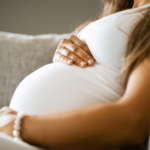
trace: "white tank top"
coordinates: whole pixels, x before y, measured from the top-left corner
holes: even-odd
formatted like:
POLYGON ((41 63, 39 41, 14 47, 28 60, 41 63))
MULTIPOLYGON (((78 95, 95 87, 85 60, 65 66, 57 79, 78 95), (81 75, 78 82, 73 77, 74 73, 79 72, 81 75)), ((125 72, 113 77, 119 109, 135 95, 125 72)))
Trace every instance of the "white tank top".
POLYGON ((116 13, 103 18, 92 23, 82 29, 78 36, 81 40, 85 41, 94 57, 96 61, 93 67, 81 68, 75 65, 69 66, 65 65, 61 63, 53 63, 45 66, 39 69, 28 76, 20 83, 15 92, 12 99, 10 106, 13 109, 17 111, 22 110, 29 114, 37 114, 54 113, 66 111, 74 109, 81 108, 102 103, 108 103, 117 101, 121 98, 124 93, 124 89, 121 85, 118 79, 116 79, 120 71, 122 65, 122 61, 127 44, 128 38, 126 34, 130 35, 136 23, 137 23, 143 18, 143 14, 135 11, 142 8, 150 6, 150 4, 141 7, 116 13))

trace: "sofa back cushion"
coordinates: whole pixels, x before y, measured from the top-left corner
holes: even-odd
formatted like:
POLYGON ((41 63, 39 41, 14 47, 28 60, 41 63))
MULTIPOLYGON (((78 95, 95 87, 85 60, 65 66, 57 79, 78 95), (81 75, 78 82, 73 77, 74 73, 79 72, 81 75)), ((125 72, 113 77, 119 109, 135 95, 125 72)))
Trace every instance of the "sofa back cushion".
POLYGON ((40 35, 34 36, 17 34, 2 32, 0 32, 0 108, 4 106, 8 106, 15 90, 19 83, 28 75, 39 68, 47 64, 52 63, 52 59, 55 51, 61 39, 68 37, 71 34, 64 34, 60 35, 56 34, 40 35))

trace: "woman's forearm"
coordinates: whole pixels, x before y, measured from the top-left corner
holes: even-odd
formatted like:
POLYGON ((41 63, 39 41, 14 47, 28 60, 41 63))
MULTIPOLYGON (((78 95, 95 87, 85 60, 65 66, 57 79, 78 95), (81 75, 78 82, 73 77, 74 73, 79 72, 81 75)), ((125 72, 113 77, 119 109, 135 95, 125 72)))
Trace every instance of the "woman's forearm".
POLYGON ((131 144, 131 142, 134 137, 133 129, 134 125, 133 121, 131 121, 130 114, 128 117, 124 108, 117 103, 111 104, 101 104, 88 107, 71 111, 55 114, 46 115, 42 115, 28 116, 23 119, 22 126, 22 138, 27 142, 45 147, 57 148, 68 149, 75 149, 79 150, 90 149, 95 149, 102 148, 100 149, 111 148, 118 148, 126 144, 131 144))

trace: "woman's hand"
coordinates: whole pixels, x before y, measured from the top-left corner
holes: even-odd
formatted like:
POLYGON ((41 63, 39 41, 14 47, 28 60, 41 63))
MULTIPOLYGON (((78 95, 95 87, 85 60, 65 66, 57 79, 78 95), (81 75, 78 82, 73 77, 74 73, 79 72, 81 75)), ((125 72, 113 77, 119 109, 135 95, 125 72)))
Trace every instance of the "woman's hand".
POLYGON ((62 40, 59 45, 57 49, 53 58, 53 62, 61 62, 68 65, 72 65, 73 63, 83 68, 87 66, 93 66, 95 61, 87 45, 77 37, 75 35, 71 35, 69 38, 65 39, 62 40))
POLYGON ((2 132, 8 135, 13 137, 13 134, 14 124, 17 114, 17 112, 13 110, 8 107, 2 107, 4 108, 0 109, 0 132, 2 132))

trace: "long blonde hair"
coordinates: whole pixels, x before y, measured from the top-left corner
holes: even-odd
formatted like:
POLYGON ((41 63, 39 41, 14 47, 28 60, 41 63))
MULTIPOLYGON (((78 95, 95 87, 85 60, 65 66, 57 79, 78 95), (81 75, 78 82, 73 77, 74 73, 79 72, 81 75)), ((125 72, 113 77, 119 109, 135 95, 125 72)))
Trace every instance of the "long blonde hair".
MULTIPOLYGON (((128 41, 127 46, 125 53, 123 64, 120 72, 120 76, 122 76, 122 83, 125 88, 126 88, 129 78, 131 74, 135 67, 139 65, 150 53, 150 9, 149 7, 145 8, 147 9, 146 13, 143 14, 144 17, 143 18, 136 26, 132 32, 130 36, 128 41)), ((103 0, 104 4, 104 7, 103 12, 100 17, 97 18, 86 22, 77 27, 74 33, 76 36, 77 34, 77 33, 90 23, 99 19, 106 16, 110 15, 114 13, 132 8, 134 3, 134 0, 103 0)))

